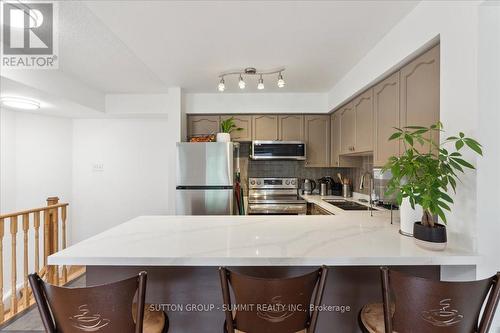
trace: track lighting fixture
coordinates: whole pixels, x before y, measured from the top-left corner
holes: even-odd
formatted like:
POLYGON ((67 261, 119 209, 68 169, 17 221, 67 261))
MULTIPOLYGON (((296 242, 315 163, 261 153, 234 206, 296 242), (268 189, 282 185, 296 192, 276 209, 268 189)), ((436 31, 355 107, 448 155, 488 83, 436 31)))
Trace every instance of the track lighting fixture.
POLYGON ((230 71, 225 72, 220 74, 219 77, 220 80, 218 86, 218 90, 221 92, 225 91, 225 80, 224 80, 226 76, 238 75, 239 78, 238 83, 239 88, 242 90, 246 88, 246 81, 244 80, 244 76, 259 76, 257 87, 258 90, 262 90, 265 88, 264 83, 263 76, 267 75, 278 74, 277 87, 281 88, 285 87, 285 83, 282 72, 286 69, 284 67, 272 70, 264 71, 259 71, 253 67, 249 67, 242 70, 230 71))

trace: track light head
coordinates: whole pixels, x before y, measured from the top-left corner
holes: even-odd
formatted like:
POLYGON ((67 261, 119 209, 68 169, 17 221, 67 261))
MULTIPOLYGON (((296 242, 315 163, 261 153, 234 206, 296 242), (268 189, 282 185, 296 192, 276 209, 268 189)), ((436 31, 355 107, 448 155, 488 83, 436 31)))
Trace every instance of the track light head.
POLYGON ((238 84, 240 89, 245 89, 246 85, 245 80, 244 82, 243 78, 241 74, 239 78, 239 82, 238 84))
POLYGON ((221 93, 222 92, 225 90, 225 82, 223 77, 222 76, 218 85, 218 89, 221 93))
POLYGON ((280 71, 278 78, 277 85, 279 88, 283 88, 285 86, 285 82, 283 78, 282 74, 280 71))
POLYGON ((262 90, 265 88, 264 85, 263 79, 261 74, 260 76, 257 87, 258 90, 262 90))

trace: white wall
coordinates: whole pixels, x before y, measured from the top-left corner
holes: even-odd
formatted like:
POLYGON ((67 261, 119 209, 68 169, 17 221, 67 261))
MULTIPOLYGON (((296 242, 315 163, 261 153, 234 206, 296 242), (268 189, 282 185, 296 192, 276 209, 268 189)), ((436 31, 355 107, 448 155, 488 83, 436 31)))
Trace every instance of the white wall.
POLYGON ((132 114, 137 115, 147 115, 168 114, 168 107, 170 95, 168 94, 107 94, 105 98, 106 110, 106 115, 113 114, 128 115, 132 114))
POLYGON ((72 143, 72 119, 37 115, 30 113, 10 111, 2 108, 0 123, 0 184, 0 212, 8 212, 30 208, 44 206, 46 198, 52 196, 59 196, 62 201, 71 201, 72 143))
POLYGON ((240 93, 202 93, 198 94, 186 94, 184 97, 186 113, 279 113, 323 113, 327 112, 327 93, 254 93, 250 94, 240 93))
MULTIPOLYGON (((58 196, 62 202, 71 202, 72 186, 72 120, 68 119, 0 109, 0 213, 14 212, 30 208, 45 206, 47 197, 58 196)), ((10 232, 10 220, 6 220, 4 229, 5 233, 3 246, 4 266, 10 268, 4 270, 4 297, 8 297, 10 292, 11 239, 10 232)), ((31 216, 29 238, 29 271, 34 269, 34 243, 33 220, 31 216)), ((23 257, 23 242, 22 219, 18 220, 17 248, 18 258, 23 257)), ((18 259, 17 274, 19 284, 23 283, 23 261, 18 259)), ((40 244, 43 244, 43 232, 40 232, 40 244)), ((68 221, 71 221, 71 209, 68 221)))
POLYGON ((147 119, 134 118, 130 119, 74 119, 73 182, 73 222, 71 230, 71 239, 72 243, 82 240, 139 215, 167 214, 169 197, 169 162, 171 158, 168 148, 168 119, 147 119), (94 164, 102 164, 103 170, 94 170, 94 164))

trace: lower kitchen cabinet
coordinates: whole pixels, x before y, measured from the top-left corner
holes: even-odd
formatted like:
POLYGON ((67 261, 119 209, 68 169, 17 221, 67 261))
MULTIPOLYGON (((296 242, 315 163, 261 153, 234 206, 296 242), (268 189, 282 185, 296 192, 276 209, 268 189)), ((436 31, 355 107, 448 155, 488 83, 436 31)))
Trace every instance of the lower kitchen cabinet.
POLYGON ((307 159, 305 163, 305 167, 328 167, 330 164, 330 115, 307 115, 304 117, 305 127, 305 138, 307 159))
POLYGON ((308 203, 307 206, 307 215, 334 215, 334 214, 323 208, 318 205, 312 203, 308 203))
POLYGON ((278 140, 278 115, 253 115, 252 118, 252 132, 253 130, 252 139, 255 140, 278 140))
POLYGON ((252 116, 248 115, 221 115, 221 121, 225 120, 232 117, 237 128, 242 128, 242 131, 233 131, 231 134, 231 140, 237 142, 243 142, 252 140, 252 116))

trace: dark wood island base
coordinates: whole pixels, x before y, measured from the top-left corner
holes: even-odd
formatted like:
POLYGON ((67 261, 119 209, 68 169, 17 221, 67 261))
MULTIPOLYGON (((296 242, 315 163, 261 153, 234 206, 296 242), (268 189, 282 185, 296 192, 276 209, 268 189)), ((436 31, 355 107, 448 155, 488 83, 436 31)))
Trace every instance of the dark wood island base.
MULTIPOLYGON (((222 333, 224 318, 222 307, 222 294, 217 267, 155 266, 151 267, 143 266, 87 266, 87 286, 111 282, 129 277, 142 271, 148 271, 148 280, 146 302, 153 304, 160 304, 169 315, 171 332, 182 333, 222 333)), ((323 300, 324 307, 319 316, 319 320, 316 333, 359 333, 358 318, 359 311, 365 304, 382 301, 380 273, 378 266, 341 266, 330 267, 323 300)), ((308 267, 280 266, 282 267, 230 267, 234 270, 238 270, 250 275, 271 274, 278 276, 290 276, 302 274, 318 268, 308 267)), ((395 266, 390 268, 417 276, 440 280, 440 266, 395 266)))

